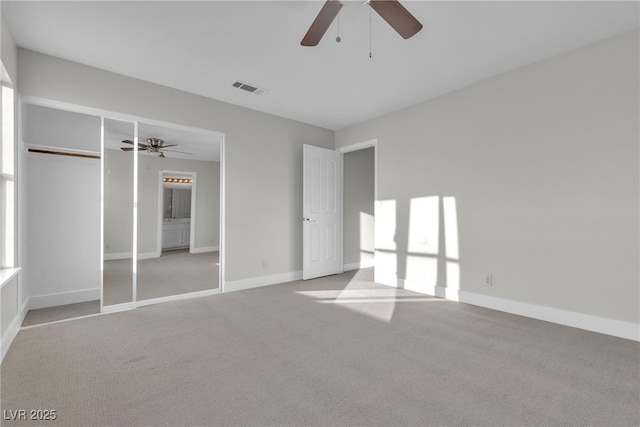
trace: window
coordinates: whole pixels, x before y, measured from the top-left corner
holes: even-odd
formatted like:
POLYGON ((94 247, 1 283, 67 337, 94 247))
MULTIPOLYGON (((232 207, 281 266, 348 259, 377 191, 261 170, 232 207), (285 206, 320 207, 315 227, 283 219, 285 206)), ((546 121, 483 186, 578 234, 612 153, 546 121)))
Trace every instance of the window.
POLYGON ((1 147, 0 154, 0 227, 2 239, 0 250, 0 268, 11 268, 16 266, 15 254, 16 250, 16 225, 15 221, 16 203, 15 172, 15 146, 14 113, 14 91, 8 79, 3 79, 1 86, 0 118, 2 130, 0 142, 1 147))

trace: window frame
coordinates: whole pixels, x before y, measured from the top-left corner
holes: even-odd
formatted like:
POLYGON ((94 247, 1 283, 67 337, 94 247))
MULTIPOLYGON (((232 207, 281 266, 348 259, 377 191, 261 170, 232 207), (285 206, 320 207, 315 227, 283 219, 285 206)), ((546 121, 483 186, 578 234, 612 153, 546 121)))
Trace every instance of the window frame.
POLYGON ((16 99, 15 90, 11 82, 4 78, 0 81, 0 125, 2 131, 0 138, 0 227, 2 238, 0 249, 0 269, 9 269, 17 267, 17 195, 16 172, 17 167, 16 142, 16 99), (5 168, 6 154, 11 156, 9 169, 5 168), (11 121, 9 138, 6 138, 7 124, 7 119, 11 121), (12 189, 11 201, 8 198, 8 188, 12 189), (7 105, 12 109, 8 114, 6 110, 7 105), (8 143, 11 148, 5 151, 8 143), (7 102, 9 95, 11 99, 7 102))

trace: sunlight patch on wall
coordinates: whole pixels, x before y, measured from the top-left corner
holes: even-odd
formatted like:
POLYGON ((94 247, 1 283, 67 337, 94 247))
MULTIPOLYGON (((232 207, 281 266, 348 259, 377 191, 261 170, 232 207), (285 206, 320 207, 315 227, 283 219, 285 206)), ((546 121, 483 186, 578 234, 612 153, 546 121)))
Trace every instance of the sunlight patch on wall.
POLYGON ((459 252, 458 222, 456 201, 455 197, 443 197, 444 232, 445 240, 446 270, 447 284, 446 282, 447 291, 456 291, 454 292, 447 292, 447 297, 451 299, 457 299, 460 288, 460 275, 459 252))
POLYGON ((422 283, 428 287, 436 286, 438 277, 439 226, 440 228, 439 207, 440 198, 437 195, 410 199, 409 225, 407 251, 406 275, 405 280, 422 283))
POLYGON ((400 204, 395 200, 385 200, 376 202, 375 230, 375 282, 431 295, 444 295, 451 300, 458 300, 461 286, 460 252, 456 198, 452 196, 436 196, 415 197, 408 200, 408 209, 399 209, 400 204))
POLYGON ((376 265, 374 273, 375 277, 375 282, 397 287, 397 274, 396 215, 396 200, 380 200, 376 202, 375 213, 375 233, 376 265))
POLYGON ((374 235, 372 232, 374 229, 374 216, 370 214, 364 212, 360 212, 360 261, 367 261, 373 259, 374 247, 374 235))

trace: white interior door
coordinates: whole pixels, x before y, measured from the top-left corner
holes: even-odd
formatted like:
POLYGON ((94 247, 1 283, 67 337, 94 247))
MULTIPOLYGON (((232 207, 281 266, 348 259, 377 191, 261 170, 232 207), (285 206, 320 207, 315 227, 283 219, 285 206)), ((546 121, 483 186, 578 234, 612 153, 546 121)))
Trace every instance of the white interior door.
POLYGON ((304 145, 303 150, 303 278, 304 280, 343 272, 342 252, 343 216, 343 155, 339 152, 308 145, 304 145))

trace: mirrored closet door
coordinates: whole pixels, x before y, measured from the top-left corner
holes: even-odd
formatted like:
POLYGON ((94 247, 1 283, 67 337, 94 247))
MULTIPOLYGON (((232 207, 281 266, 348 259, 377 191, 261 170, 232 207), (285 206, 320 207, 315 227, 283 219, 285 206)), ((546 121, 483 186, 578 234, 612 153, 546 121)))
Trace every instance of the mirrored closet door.
POLYGON ((102 149, 103 169, 103 262, 102 311, 108 311, 132 307, 143 301, 169 299, 177 295, 199 293, 206 295, 219 290, 220 264, 219 260, 220 212, 220 169, 221 135, 153 124, 103 118, 102 149))
POLYGON ((136 134, 135 123, 104 118, 102 129, 103 188, 103 245, 102 308, 134 302, 134 208, 134 190, 135 186, 134 161, 138 147, 134 143, 136 134))
POLYGON ((142 301, 198 292, 209 292, 219 288, 220 174, 220 138, 214 135, 140 122, 139 128, 138 175, 138 215, 137 226, 138 248, 136 300, 142 301))

